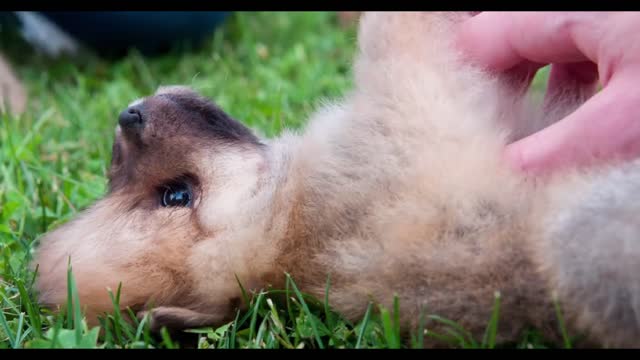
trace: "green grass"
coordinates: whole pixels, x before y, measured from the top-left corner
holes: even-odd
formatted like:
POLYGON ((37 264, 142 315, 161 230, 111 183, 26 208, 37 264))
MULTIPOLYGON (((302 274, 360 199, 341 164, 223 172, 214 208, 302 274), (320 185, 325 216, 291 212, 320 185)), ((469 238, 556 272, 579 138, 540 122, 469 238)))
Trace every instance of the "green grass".
MULTIPOLYGON (((372 303, 362 321, 350 323, 331 310, 329 297, 319 300, 303 295, 290 278, 285 289, 273 289, 248 297, 249 310, 238 314, 233 322, 214 329, 194 329, 189 340, 174 339, 165 332, 160 336, 151 336, 147 319, 127 321, 117 310, 103 320, 100 328, 89 329, 83 319, 72 272, 68 274, 70 307, 63 313, 54 315, 38 307, 32 292, 34 274, 28 271, 27 264, 40 235, 57 224, 66 221, 104 194, 116 116, 133 99, 147 95, 163 84, 188 84, 210 97, 233 116, 268 136, 275 136, 285 127, 299 127, 321 100, 340 96, 350 85, 350 68, 355 42, 355 29, 340 29, 332 13, 246 13, 233 15, 222 29, 211 36, 204 46, 187 52, 178 49, 164 56, 149 59, 133 51, 123 59, 109 61, 88 55, 74 61, 68 59, 48 60, 34 53, 12 33, 5 30, 0 32, 1 48, 8 49, 10 57, 28 88, 30 100, 28 111, 21 116, 0 115, 0 328, 0 348, 45 347, 165 348, 184 347, 219 348, 379 348, 420 347, 425 336, 441 336, 457 347, 494 347, 499 313, 499 298, 483 339, 473 339, 454 323, 425 312, 421 330, 426 320, 442 321, 450 325, 450 332, 440 335, 420 330, 406 342, 400 338, 397 308, 385 309, 372 303)), ((544 347, 542 337, 533 331, 511 347, 544 347)), ((120 307, 118 290, 112 295, 114 310, 120 307)))

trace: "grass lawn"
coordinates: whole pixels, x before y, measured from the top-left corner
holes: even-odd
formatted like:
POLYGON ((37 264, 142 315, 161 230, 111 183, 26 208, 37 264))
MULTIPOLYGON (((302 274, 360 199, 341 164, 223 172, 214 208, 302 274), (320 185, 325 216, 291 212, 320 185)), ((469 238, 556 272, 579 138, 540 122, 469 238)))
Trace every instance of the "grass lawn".
MULTIPOLYGON (((232 115, 267 136, 275 136, 285 127, 299 127, 322 99, 340 96, 350 86, 350 68, 355 42, 355 29, 340 29, 333 13, 243 13, 233 15, 222 29, 212 36, 203 47, 186 52, 176 50, 165 56, 148 59, 132 51, 126 58, 113 61, 88 57, 74 61, 45 59, 32 51, 13 34, 0 31, 1 47, 6 50, 28 88, 30 101, 27 112, 20 117, 0 116, 0 348, 41 347, 157 347, 243 348, 414 347, 425 334, 414 334, 408 343, 401 342, 395 325, 393 308, 380 310, 374 305, 361 322, 350 324, 331 311, 325 299, 316 300, 303 297, 292 282, 284 304, 272 300, 273 293, 263 293, 251 299, 252 305, 248 312, 238 314, 236 321, 216 329, 197 329, 192 338, 180 341, 165 334, 159 337, 149 336, 145 321, 127 324, 115 313, 104 321, 102 333, 83 324, 77 307, 58 317, 39 309, 31 292, 32 276, 26 266, 35 243, 45 231, 69 219, 104 194, 114 129, 118 113, 132 100, 152 93, 161 84, 188 84, 213 99, 232 115)), ((451 343, 458 347, 490 347, 495 321, 488 320, 488 336, 483 339, 471 339, 452 324, 451 343)), ((512 347, 543 347, 543 340, 533 331, 512 347)))

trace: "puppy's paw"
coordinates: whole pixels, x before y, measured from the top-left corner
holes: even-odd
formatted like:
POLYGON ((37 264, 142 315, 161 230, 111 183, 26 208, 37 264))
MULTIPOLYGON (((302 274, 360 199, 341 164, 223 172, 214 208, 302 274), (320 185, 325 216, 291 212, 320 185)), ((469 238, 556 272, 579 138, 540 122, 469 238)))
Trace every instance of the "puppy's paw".
POLYGON ((194 328, 209 326, 214 326, 222 323, 225 320, 223 315, 201 313, 186 308, 174 307, 160 307, 147 311, 141 311, 137 313, 138 320, 142 320, 148 313, 149 316, 150 328, 152 332, 157 333, 164 327, 171 332, 179 331, 194 328))
POLYGON ((0 54, 0 112, 11 111, 15 115, 21 114, 25 111, 27 100, 27 93, 24 85, 18 78, 12 67, 6 59, 0 54), (10 107, 5 108, 6 104, 10 107))
POLYGON ((446 60, 447 56, 442 56, 442 52, 450 52, 448 43, 453 39, 453 26, 471 17, 471 13, 462 12, 366 12, 361 17, 359 23, 358 41, 360 50, 365 57, 371 60, 376 60, 386 58, 395 61, 400 57, 408 56, 423 64, 426 62, 434 64, 438 63, 440 58, 446 60))
POLYGON ((347 28, 357 23, 361 14, 361 12, 357 11, 340 11, 338 12, 338 16, 339 22, 341 27, 346 28, 347 28))

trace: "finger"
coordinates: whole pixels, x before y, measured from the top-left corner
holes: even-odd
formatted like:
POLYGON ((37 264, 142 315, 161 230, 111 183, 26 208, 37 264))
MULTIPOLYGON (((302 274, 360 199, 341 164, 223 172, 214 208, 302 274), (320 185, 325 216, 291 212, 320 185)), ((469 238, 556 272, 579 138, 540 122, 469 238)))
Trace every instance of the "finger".
POLYGON ((594 31, 585 25, 586 16, 579 13, 570 13, 520 12, 516 13, 484 12, 467 20, 461 24, 457 36, 458 45, 470 58, 491 69, 498 71, 503 71, 511 68, 525 61, 545 64, 591 61, 596 62, 598 43, 594 31))
POLYGON ((640 69, 633 74, 620 74, 613 78, 608 87, 591 98, 577 110, 562 120, 541 131, 508 146, 505 153, 506 160, 515 168, 535 174, 539 174, 571 166, 583 166, 606 160, 635 158, 640 154, 640 120, 636 110, 640 95, 634 91, 636 79, 640 76, 640 69))
POLYGON ((580 62, 582 63, 564 64, 553 64, 550 72, 547 89, 545 96, 545 105, 547 109, 553 109, 559 106, 563 107, 563 110, 573 110, 586 101, 597 91, 598 81, 598 72, 597 65, 591 62, 580 62), (570 109, 567 107, 575 107, 570 109))

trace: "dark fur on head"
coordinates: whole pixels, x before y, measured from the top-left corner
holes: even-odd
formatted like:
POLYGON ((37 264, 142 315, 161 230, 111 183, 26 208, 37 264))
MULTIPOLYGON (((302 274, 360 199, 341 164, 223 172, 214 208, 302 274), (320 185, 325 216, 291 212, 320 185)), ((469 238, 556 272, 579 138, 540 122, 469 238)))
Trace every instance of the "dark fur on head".
POLYGON ((189 153, 214 143, 221 147, 261 146, 259 139, 243 124, 232 118, 214 103, 189 89, 181 87, 172 87, 160 91, 156 96, 148 98, 128 108, 125 113, 133 109, 140 114, 141 123, 126 127, 121 125, 114 141, 112 160, 109 176, 110 191, 115 191, 130 183, 139 183, 145 179, 162 177, 162 174, 168 170, 172 173, 188 172, 191 164, 185 163, 183 153, 189 153))

